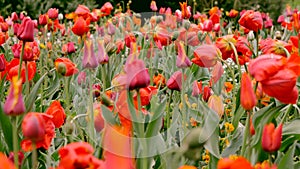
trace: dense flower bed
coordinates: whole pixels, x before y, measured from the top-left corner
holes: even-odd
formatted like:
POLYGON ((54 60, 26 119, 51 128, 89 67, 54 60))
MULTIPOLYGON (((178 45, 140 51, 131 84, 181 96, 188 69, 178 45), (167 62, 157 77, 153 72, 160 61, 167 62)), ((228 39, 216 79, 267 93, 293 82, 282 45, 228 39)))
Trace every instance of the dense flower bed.
POLYGON ((299 168, 299 91, 300 59, 299 55, 300 21, 300 13, 289 6, 277 20, 278 25, 274 26, 273 21, 267 14, 251 10, 222 12, 218 7, 211 8, 208 13, 192 12, 191 6, 184 2, 180 3, 181 8, 172 13, 170 8, 158 8, 153 0, 150 5, 152 13, 135 13, 128 7, 126 12, 122 14, 122 9, 116 9, 108 2, 99 9, 90 9, 80 4, 74 12, 64 15, 54 8, 50 8, 47 13, 41 15, 35 20, 22 13, 12 13, 8 18, 0 17, 0 84, 0 111, 0 169, 16 168, 99 169, 129 169, 168 168, 191 169, 199 168, 224 169, 254 169, 299 168))

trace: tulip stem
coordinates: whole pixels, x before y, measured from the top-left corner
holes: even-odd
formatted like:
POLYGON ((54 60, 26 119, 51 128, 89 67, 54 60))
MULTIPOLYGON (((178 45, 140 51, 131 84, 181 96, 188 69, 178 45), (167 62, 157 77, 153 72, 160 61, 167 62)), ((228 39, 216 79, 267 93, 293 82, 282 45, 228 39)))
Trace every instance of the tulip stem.
POLYGON ((182 125, 184 133, 184 135, 187 134, 186 125, 187 116, 187 112, 184 110, 186 110, 185 107, 186 109, 185 105, 186 107, 185 102, 185 92, 184 88, 185 90, 184 86, 185 88, 184 84, 185 86, 184 81, 185 81, 184 76, 184 68, 182 68, 182 77, 181 81, 182 79, 181 94, 181 101, 182 107, 181 111, 182 119, 182 125))
MULTIPOLYGON (((241 153, 241 155, 247 158, 247 159, 251 157, 249 157, 245 156, 246 147, 248 143, 247 143, 249 139, 250 125, 250 120, 251 112, 249 112, 248 111, 247 116, 245 127, 244 130, 243 143, 241 153)), ((250 151, 252 150, 248 150, 246 151, 250 151)))
POLYGON ((32 150, 33 148, 32 153, 32 168, 35 169, 38 167, 37 162, 37 153, 36 144, 34 141, 32 144, 32 150))
POLYGON ((230 45, 234 52, 236 63, 238 66, 239 71, 238 69, 239 75, 239 81, 241 77, 241 66, 238 59, 238 54, 236 48, 232 42, 229 42, 230 45))
POLYGON ((25 81, 26 87, 26 92, 25 93, 27 97, 30 92, 30 87, 28 75, 28 63, 29 62, 25 61, 25 75, 26 83, 25 81))
POLYGON ((287 110, 281 120, 279 124, 283 124, 286 118, 290 113, 293 107, 293 106, 294 105, 290 104, 287 110))
POLYGON ((18 74, 18 79, 22 78, 21 77, 21 75, 22 65, 24 52, 26 41, 23 41, 22 45, 22 49, 21 52, 19 65, 18 74))
POLYGON ((255 31, 256 37, 256 51, 255 58, 258 57, 259 49, 259 31, 257 31, 256 33, 255 31))
POLYGON ((172 99, 173 94, 173 90, 171 90, 171 92, 168 103, 166 115, 166 128, 168 129, 170 126, 170 120, 171 116, 170 111, 170 107, 172 99))
POLYGON ((89 72, 89 101, 88 102, 89 106, 89 112, 90 122, 88 123, 89 127, 90 135, 90 143, 94 148, 95 134, 94 119, 93 102, 93 87, 92 89, 93 82, 93 78, 92 76, 93 74, 91 69, 89 72))
POLYGON ((18 117, 12 117, 11 122, 12 120, 12 124, 13 144, 14 160, 14 164, 17 169, 19 168, 19 164, 18 153, 19 150, 17 149, 19 148, 18 145, 18 137, 17 132, 18 134, 17 127, 17 123, 18 125, 17 118, 18 117))

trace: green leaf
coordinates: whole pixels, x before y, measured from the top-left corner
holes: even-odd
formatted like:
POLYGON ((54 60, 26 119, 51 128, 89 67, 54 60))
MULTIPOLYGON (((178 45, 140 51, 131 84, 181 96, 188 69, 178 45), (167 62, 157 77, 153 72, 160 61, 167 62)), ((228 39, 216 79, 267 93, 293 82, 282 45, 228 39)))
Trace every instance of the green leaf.
POLYGON ((214 133, 211 135, 204 145, 205 149, 209 151, 211 155, 212 155, 216 158, 219 159, 220 157, 219 142, 219 133, 218 129, 215 129, 214 133))
POLYGON ((292 146, 288 151, 283 157, 280 161, 278 165, 278 168, 281 169, 290 169, 294 168, 294 163, 293 159, 295 151, 296 144, 296 140, 292 146))
POLYGON ((300 129, 299 125, 300 123, 300 119, 296 119, 289 123, 284 125, 283 128, 282 134, 285 135, 289 135, 300 134, 300 129))
POLYGON ((117 123, 114 116, 113 117, 113 112, 110 111, 105 105, 101 105, 102 115, 106 122, 107 122, 111 125, 116 125, 117 123))
POLYGON ((239 122, 241 118, 244 114, 245 111, 244 110, 242 106, 239 106, 235 114, 234 113, 234 117, 232 119, 232 123, 235 129, 239 128, 238 127, 239 122))
POLYGON ((203 133, 199 135, 202 137, 199 137, 199 143, 203 143, 207 140, 212 136, 219 125, 220 118, 219 117, 217 113, 208 107, 204 104, 199 104, 200 113, 201 112, 206 112, 205 115, 204 120, 205 118, 203 129, 203 133))
POLYGON ((150 121, 147 127, 145 136, 148 137, 154 136, 157 135, 162 125, 162 119, 164 112, 165 111, 163 111, 166 105, 166 99, 164 99, 164 101, 162 103, 158 104, 158 98, 156 95, 154 98, 154 95, 151 101, 151 107, 150 112, 152 112, 154 113, 150 120, 150 121))
POLYGON ((11 122, 9 118, 9 117, 4 114, 3 110, 2 106, 3 107, 2 103, 0 103, 0 122, 2 130, 6 143, 7 144, 10 151, 13 151, 13 144, 12 139, 13 141, 12 134, 12 127, 11 122))
POLYGON ((27 112, 31 111, 31 109, 36 99, 39 89, 39 88, 42 83, 44 79, 48 74, 48 72, 46 73, 39 79, 30 92, 31 93, 27 96, 26 97, 25 99, 26 111, 27 112))

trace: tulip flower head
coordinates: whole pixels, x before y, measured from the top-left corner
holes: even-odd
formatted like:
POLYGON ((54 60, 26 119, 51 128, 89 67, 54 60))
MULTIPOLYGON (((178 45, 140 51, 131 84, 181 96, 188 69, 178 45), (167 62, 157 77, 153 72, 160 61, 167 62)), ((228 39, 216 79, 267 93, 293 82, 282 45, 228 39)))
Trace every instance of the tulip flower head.
POLYGON ((78 70, 75 65, 70 59, 66 58, 57 58, 55 61, 55 67, 58 72, 59 73, 64 76, 72 76, 74 74, 78 73, 78 70))
POLYGON ((97 67, 99 64, 97 60, 94 52, 93 41, 89 39, 90 40, 85 40, 84 43, 84 50, 82 64, 83 68, 92 68, 92 69, 97 67))
POLYGON ((247 73, 243 73, 241 81, 241 91, 240 98, 242 107, 246 110, 252 110, 252 108, 256 105, 257 101, 255 94, 253 89, 251 80, 248 74, 247 73))
POLYGON ((260 12, 255 12, 252 10, 247 10, 241 17, 239 21, 239 24, 244 27, 250 30, 252 30, 256 32, 259 30, 261 30, 263 26, 263 20, 260 12))
POLYGON ((276 151, 280 148, 281 144, 282 136, 282 129, 283 125, 281 124, 276 128, 275 129, 275 125, 272 123, 265 125, 262 134, 262 147, 264 151, 269 152, 271 153, 276 151))
POLYGON ((198 47, 194 50, 194 57, 191 61, 201 67, 212 67, 217 64, 217 62, 218 58, 221 54, 220 50, 214 45, 209 45, 205 44, 198 47))
POLYGON ((9 93, 5 103, 4 106, 4 112, 6 115, 10 115, 14 116, 19 115, 25 112, 26 111, 25 106, 23 99, 22 92, 22 81, 20 78, 19 81, 17 76, 14 76, 12 79, 11 85, 8 93, 9 93))
POLYGON ((22 22, 19 28, 18 29, 17 35, 18 39, 24 41, 29 42, 33 42, 34 40, 34 23, 29 17, 25 17, 22 21, 22 22))
POLYGON ((64 123, 66 118, 66 115, 64 110, 59 101, 55 100, 54 100, 46 111, 45 113, 51 116, 54 116, 51 119, 56 128, 60 128, 64 123))

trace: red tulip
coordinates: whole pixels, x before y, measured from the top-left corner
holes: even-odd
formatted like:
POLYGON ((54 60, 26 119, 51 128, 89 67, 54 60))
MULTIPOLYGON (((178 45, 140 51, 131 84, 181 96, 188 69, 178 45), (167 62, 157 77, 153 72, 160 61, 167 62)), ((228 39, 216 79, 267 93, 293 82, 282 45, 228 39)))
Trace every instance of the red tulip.
POLYGON ((48 24, 48 16, 45 14, 41 14, 43 15, 39 15, 39 24, 43 26, 48 24))
POLYGON ((18 33, 18 32, 20 25, 19 23, 14 23, 13 26, 14 35, 17 35, 18 33))
POLYGON ((19 28, 18 29, 17 35, 18 39, 23 41, 32 42, 34 41, 34 23, 29 17, 25 17, 22 21, 22 22, 19 28))
POLYGON ((209 99, 212 94, 212 90, 209 86, 205 86, 203 89, 203 96, 202 97, 205 102, 208 102, 209 99))
POLYGON ((247 10, 241 17, 239 20, 239 24, 250 30, 252 30, 256 32, 259 30, 261 30, 263 25, 263 20, 260 12, 255 12, 252 10, 247 10))
POLYGON ((78 17, 76 21, 75 22, 74 26, 72 28, 72 32, 77 35, 79 36, 83 36, 85 34, 89 31, 89 28, 87 23, 82 17, 78 17))
POLYGON ((66 118, 66 115, 64 110, 59 101, 55 100, 54 100, 48 108, 45 113, 49 115, 53 116, 52 119, 51 119, 56 128, 60 128, 64 123, 66 118))
POLYGON ((75 52, 76 50, 74 44, 74 42, 68 42, 67 45, 67 53, 70 54, 75 52))
MULTIPOLYGON (((34 61, 38 59, 40 54, 40 49, 39 51, 38 43, 35 41, 31 42, 28 42, 25 44, 23 56, 23 61, 34 61)), ((21 52, 20 50, 19 52, 21 52)), ((20 45, 21 47, 21 44, 20 45)))
POLYGON ((240 13, 236 10, 234 9, 231 9, 229 13, 226 12, 226 15, 231 18, 233 18, 238 17, 236 16, 240 13))
POLYGON ((242 107, 246 110, 252 110, 255 105, 257 104, 257 100, 253 89, 251 80, 248 74, 247 73, 243 73, 241 81, 241 87, 240 98, 242 107))
POLYGON ((4 32, 4 33, 8 31, 8 24, 5 22, 1 23, 0 22, 0 27, 2 32, 4 32))
POLYGON ((200 46, 194 50, 194 57, 191 61, 199 66, 204 67, 214 67, 212 66, 216 65, 218 58, 220 54, 220 52, 218 48, 215 48, 217 47, 213 45, 209 45, 205 44, 200 46))
POLYGON ((51 119, 53 117, 44 113, 31 112, 27 114, 26 114, 23 120, 22 125, 22 131, 25 138, 21 143, 21 146, 24 151, 31 151, 33 147, 32 146, 33 143, 35 143, 37 149, 42 147, 47 150, 50 146, 51 142, 55 135, 55 127, 51 119))
POLYGON ((203 24, 203 31, 209 32, 212 31, 213 28, 213 24, 211 20, 209 19, 207 20, 205 20, 203 24))
POLYGON ((175 90, 180 91, 182 86, 182 73, 181 71, 177 71, 173 73, 173 74, 167 82, 167 87, 172 90, 175 90))
MULTIPOLYGON (((141 102, 141 106, 145 106, 149 104, 150 104, 150 103, 152 96, 153 95, 157 93, 157 88, 152 86, 150 86, 143 88, 139 89, 140 96, 141 102)), ((133 97, 134 99, 134 103, 135 107, 138 107, 138 100, 136 92, 133 97)))
MULTIPOLYGON (((7 64, 6 60, 4 56, 4 54, 0 54, 0 72, 3 72, 6 68, 6 64, 7 64)), ((1 79, 1 75, 0 77, 1 79)))
POLYGON ((271 153, 276 151, 280 148, 281 144, 282 136, 282 129, 283 125, 281 123, 275 130, 275 125, 272 123, 265 125, 262 134, 262 147, 264 151, 269 152, 271 153))
POLYGON ((124 69, 126 73, 127 79, 127 86, 130 90, 140 88, 147 87, 150 83, 150 77, 148 71, 145 66, 143 61, 138 59, 134 59, 133 61, 127 61, 127 62, 124 69))
POLYGON ((232 35, 225 35, 227 36, 223 36, 218 38, 217 39, 215 44, 217 48, 219 48, 222 54, 222 58, 225 60, 229 58, 232 58, 232 56, 234 53, 233 49, 231 45, 231 42, 234 46, 237 42, 237 38, 238 39, 236 36, 232 35))
POLYGON ((81 16, 86 19, 89 14, 90 14, 90 10, 87 6, 83 5, 78 5, 78 6, 75 11, 75 15, 76 14, 79 16, 81 16))
MULTIPOLYGON (((18 154, 18 165, 20 169, 22 164, 23 163, 24 157, 24 153, 21 151, 19 151, 18 154)), ((10 152, 9 155, 8 159, 12 162, 14 163, 14 152, 10 152)), ((1 166, 0 168, 2 169, 1 166)), ((6 167, 5 169, 7 169, 6 167)))
POLYGON ((72 76, 74 74, 78 73, 78 70, 73 62, 67 58, 57 58, 55 61, 55 67, 58 72, 64 76, 72 76))
POLYGON ((3 110, 6 115, 10 115, 14 116, 19 115, 25 112, 26 110, 25 105, 23 100, 22 91, 22 81, 17 79, 19 78, 16 76, 15 75, 12 79, 11 85, 9 90, 8 93, 9 93, 5 102, 3 110))
POLYGON ((224 72, 224 70, 223 66, 221 62, 217 62, 214 66, 211 73, 212 77, 211 75, 211 80, 214 84, 218 82, 219 78, 220 79, 224 72))
POLYGON ((14 11, 11 15, 12 22, 13 21, 17 21, 19 18, 17 13, 15 12, 14 11))
POLYGON ((0 46, 5 43, 8 38, 7 34, 5 33, 0 31, 0 46))
POLYGON ((131 43, 136 42, 136 38, 135 38, 134 34, 130 33, 131 34, 126 34, 125 37, 125 44, 129 49, 131 45, 131 43))
POLYGON ((47 13, 49 18, 54 20, 55 19, 59 18, 58 17, 58 9, 54 8, 50 8, 47 13))
MULTIPOLYGON (((7 64, 7 68, 8 74, 7 79, 11 81, 14 76, 18 76, 19 66, 19 59, 14 58, 7 64)), ((27 63, 28 73, 28 80, 30 81, 34 78, 36 71, 36 62, 34 61, 27 63)), ((25 63, 22 63, 21 74, 22 83, 25 83, 26 79, 25 72, 25 63)))
POLYGON ((102 168, 103 164, 103 161, 102 161, 97 158, 93 156, 94 150, 92 146, 88 143, 84 142, 73 142, 59 149, 58 153, 60 157, 60 160, 58 168, 63 169, 75 169, 79 167, 83 168, 96 169, 102 168))

